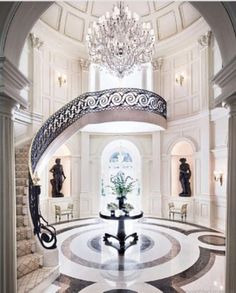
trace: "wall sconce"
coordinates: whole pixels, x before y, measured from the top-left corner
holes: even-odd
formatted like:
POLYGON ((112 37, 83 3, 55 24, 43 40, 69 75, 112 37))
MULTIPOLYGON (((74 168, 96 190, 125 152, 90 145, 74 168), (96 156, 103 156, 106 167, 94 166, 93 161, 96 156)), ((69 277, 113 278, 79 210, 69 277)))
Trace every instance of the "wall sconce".
POLYGON ((179 74, 177 74, 175 78, 176 83, 180 85, 181 86, 183 86, 183 83, 185 78, 183 73, 179 74))
POLYGON ((59 86, 61 87, 67 83, 67 79, 66 75, 62 75, 61 73, 58 73, 57 79, 58 79, 59 86))
POLYGON ((214 171, 214 179, 216 182, 219 181, 221 186, 223 183, 223 172, 221 171, 214 171))

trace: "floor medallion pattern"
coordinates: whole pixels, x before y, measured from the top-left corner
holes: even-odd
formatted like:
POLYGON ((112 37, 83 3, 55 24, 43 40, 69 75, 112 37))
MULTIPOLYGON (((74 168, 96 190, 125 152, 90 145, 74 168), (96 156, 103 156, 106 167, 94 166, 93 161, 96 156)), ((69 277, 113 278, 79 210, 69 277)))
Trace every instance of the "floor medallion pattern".
POLYGON ((75 221, 73 226, 58 228, 58 243, 61 275, 57 279, 48 289, 46 293, 63 292, 100 293, 149 293, 162 292, 167 293, 182 292, 223 292, 224 284, 225 238, 221 233, 201 226, 180 222, 154 218, 145 218, 127 226, 127 233, 134 231, 138 233, 139 239, 137 244, 127 249, 124 256, 119 256, 116 250, 112 247, 106 246, 103 241, 104 232, 111 233, 117 230, 116 224, 111 221, 102 221, 97 219, 75 221))

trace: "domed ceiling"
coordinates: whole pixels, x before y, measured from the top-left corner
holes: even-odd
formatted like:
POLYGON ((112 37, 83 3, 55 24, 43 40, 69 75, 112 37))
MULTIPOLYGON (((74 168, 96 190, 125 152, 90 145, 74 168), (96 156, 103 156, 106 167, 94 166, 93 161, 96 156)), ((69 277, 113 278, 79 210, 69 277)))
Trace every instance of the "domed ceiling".
MULTIPOLYGON (((107 11, 111 12, 114 5, 117 4, 117 1, 108 1, 104 2, 100 1, 79 1, 77 2, 59 2, 55 3, 41 16, 41 20, 47 25, 59 33, 64 35, 68 38, 80 43, 80 44, 84 43, 88 28, 93 21, 97 21, 99 17, 103 15, 107 11)), ((150 23, 155 32, 157 42, 163 41, 183 31, 197 21, 201 16, 195 8, 189 2, 171 2, 149 1, 127 1, 126 3, 131 11, 135 12, 141 16, 141 20, 150 23)))

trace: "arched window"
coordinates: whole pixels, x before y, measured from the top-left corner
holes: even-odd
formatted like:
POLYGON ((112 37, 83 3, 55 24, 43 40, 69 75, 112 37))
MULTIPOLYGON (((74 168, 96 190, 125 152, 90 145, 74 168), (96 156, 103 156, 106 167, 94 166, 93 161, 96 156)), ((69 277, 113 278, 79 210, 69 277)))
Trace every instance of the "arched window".
POLYGON ((137 209, 141 208, 140 194, 141 184, 141 174, 140 155, 138 150, 134 144, 128 141, 124 140, 115 140, 106 146, 103 152, 101 160, 101 172, 102 176, 101 181, 101 209, 105 210, 108 203, 112 202, 116 202, 116 195, 112 194, 111 183, 111 177, 116 175, 120 172, 124 173, 124 177, 129 176, 134 180, 137 180, 134 185, 132 192, 128 194, 127 198, 127 202, 133 205, 137 209))

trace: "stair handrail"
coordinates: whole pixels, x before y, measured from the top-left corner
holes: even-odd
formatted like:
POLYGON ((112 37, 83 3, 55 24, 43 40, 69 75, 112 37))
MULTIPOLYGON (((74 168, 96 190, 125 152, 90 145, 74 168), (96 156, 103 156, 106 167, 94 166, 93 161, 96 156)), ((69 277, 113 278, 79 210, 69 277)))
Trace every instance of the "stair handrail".
POLYGON ((42 156, 51 143, 66 129, 86 114, 118 110, 132 111, 134 110, 150 112, 166 119, 167 111, 166 101, 159 95, 151 91, 135 88, 114 88, 105 90, 93 92, 86 92, 68 103, 56 112, 50 117, 46 121, 41 127, 33 139, 30 147, 29 156, 29 196, 31 216, 34 227, 34 232, 38 237, 42 245, 46 248, 51 249, 56 247, 56 232, 54 227, 48 224, 46 220, 43 218, 39 209, 39 203, 40 187, 37 182, 36 168, 39 161, 42 156))

